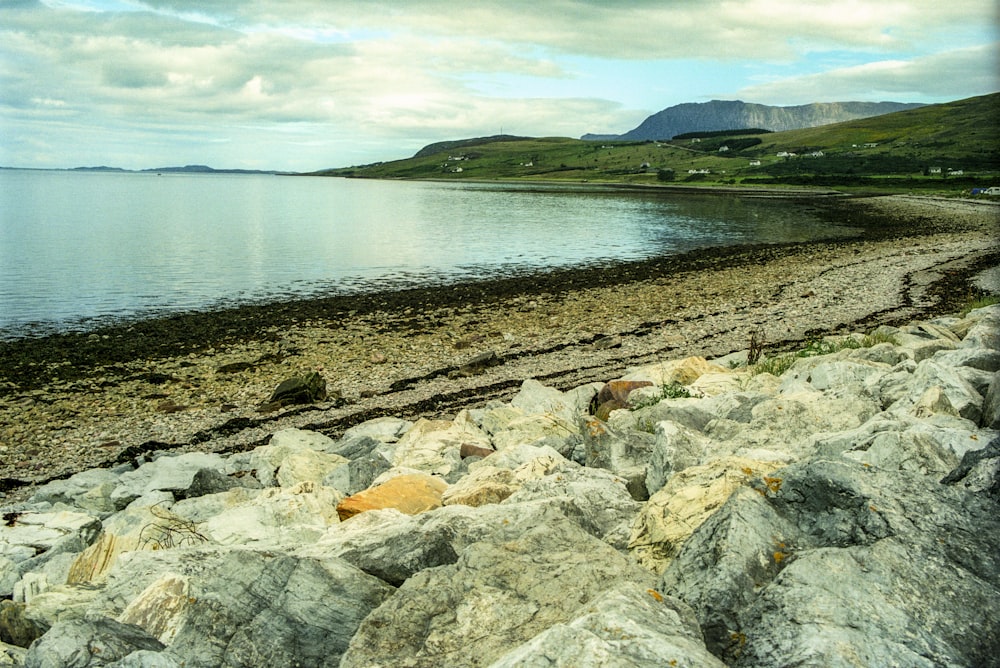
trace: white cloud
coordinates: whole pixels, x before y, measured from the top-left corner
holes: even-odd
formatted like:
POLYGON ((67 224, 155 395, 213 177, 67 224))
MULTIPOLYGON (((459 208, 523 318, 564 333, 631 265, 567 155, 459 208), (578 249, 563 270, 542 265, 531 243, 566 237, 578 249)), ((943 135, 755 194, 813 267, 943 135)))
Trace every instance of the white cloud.
POLYGON ((33 164, 43 160, 63 160, 62 166, 109 161, 70 157, 133 152, 159 158, 172 149, 191 152, 190 161, 269 162, 276 168, 311 169, 354 161, 398 157, 401 145, 413 150, 430 141, 505 131, 521 134, 577 136, 590 131, 624 132, 649 114, 671 104, 722 95, 785 103, 877 96, 924 101, 929 97, 958 97, 990 90, 996 47, 979 47, 992 11, 991 0, 813 0, 633 0, 521 0, 462 2, 451 0, 247 0, 50 0, 0 3, 0 164, 33 164), (702 62, 731 78, 724 83, 677 68, 697 68, 702 62), (650 93, 636 95, 621 89, 647 85, 650 93), (51 147, 42 151, 29 137, 44 137, 51 147), (600 77, 579 67, 599 62, 600 77), (650 109, 626 109, 625 100, 650 109), (767 77, 751 86, 749 76, 767 77), (659 99, 662 91, 679 99, 659 99))
POLYGON ((959 49, 908 60, 881 60, 804 76, 794 77, 747 87, 737 92, 735 96, 746 100, 776 104, 796 104, 820 101, 841 101, 852 99, 873 101, 889 99, 903 101, 913 98, 944 101, 973 95, 997 92, 1000 88, 997 73, 1000 69, 1000 42, 998 44, 959 49))

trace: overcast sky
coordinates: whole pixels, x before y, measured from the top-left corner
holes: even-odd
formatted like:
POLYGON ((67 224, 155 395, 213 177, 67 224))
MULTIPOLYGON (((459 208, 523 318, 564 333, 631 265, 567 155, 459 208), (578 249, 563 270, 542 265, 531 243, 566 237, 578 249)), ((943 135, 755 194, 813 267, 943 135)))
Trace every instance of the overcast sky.
POLYGON ((782 105, 837 101, 943 102, 999 91, 1000 38, 997 0, 575 0, 0 0, 0 165, 24 167, 118 166, 132 169, 199 163, 216 167, 304 171, 407 157, 429 142, 501 133, 537 136, 572 136, 629 131, 652 113, 679 103, 726 99, 782 105))

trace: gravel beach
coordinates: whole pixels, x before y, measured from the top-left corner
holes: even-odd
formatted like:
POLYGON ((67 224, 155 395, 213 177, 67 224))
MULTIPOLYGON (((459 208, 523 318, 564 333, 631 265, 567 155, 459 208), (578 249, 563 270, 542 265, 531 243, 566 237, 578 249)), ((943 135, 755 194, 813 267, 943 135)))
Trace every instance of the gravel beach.
POLYGON ((592 268, 434 289, 294 302, 133 323, 89 333, 0 342, 0 500, 17 501, 39 483, 158 450, 235 452, 265 442, 273 432, 289 426, 314 429, 334 436, 353 424, 384 415, 410 417, 454 414, 457 409, 511 396, 527 377, 561 389, 620 376, 631 366, 690 355, 715 357, 746 348, 753 332, 763 333, 769 351, 793 348, 810 338, 931 317, 956 310, 976 291, 993 291, 1000 262, 1000 205, 989 202, 904 196, 826 198, 817 204, 827 217, 857 227, 857 235, 833 241, 707 251, 603 268, 592 268), (275 410, 263 405, 283 379, 316 371, 325 379, 329 396, 324 402, 275 410))

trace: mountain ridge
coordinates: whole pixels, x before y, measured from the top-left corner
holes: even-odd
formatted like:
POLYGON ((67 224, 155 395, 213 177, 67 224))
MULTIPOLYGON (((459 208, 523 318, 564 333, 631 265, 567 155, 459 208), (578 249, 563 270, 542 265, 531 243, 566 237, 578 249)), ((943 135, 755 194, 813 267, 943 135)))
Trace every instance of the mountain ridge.
POLYGON ((919 103, 881 102, 834 102, 787 106, 776 106, 744 102, 740 100, 714 100, 702 103, 683 103, 669 107, 649 116, 637 127, 623 134, 585 134, 580 139, 588 141, 627 140, 668 140, 679 134, 691 132, 731 130, 750 127, 761 128, 776 132, 814 127, 846 121, 873 117, 927 106, 919 103))

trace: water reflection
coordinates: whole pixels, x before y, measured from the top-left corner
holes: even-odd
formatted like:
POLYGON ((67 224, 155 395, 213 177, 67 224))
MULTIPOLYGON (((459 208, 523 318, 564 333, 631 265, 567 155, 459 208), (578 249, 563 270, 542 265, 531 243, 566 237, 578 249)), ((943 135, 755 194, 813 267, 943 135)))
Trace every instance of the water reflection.
POLYGON ((328 292, 356 292, 499 276, 551 268, 635 260, 713 245, 799 241, 845 232, 827 227, 801 207, 779 202, 722 196, 685 197, 633 191, 482 184, 392 182, 238 175, 155 175, 1 170, 0 175, 0 337, 15 335, 32 323, 58 328, 90 319, 142 315, 328 292))

